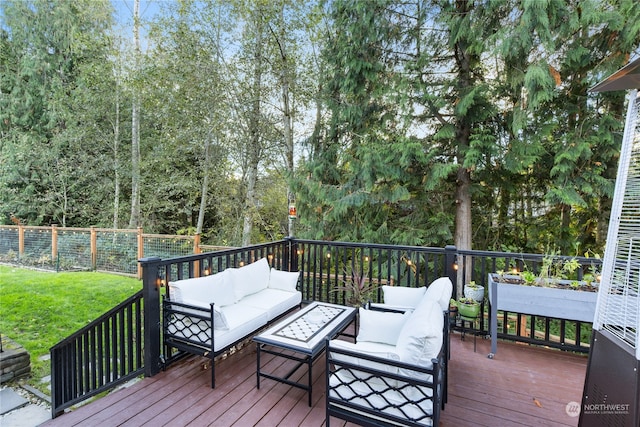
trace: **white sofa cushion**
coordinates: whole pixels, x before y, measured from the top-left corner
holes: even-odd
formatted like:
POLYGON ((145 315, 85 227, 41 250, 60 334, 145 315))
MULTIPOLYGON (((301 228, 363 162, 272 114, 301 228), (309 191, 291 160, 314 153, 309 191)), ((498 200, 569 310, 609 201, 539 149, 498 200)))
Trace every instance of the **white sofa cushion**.
POLYGON ((429 368, 432 367, 431 359, 436 358, 443 344, 443 329, 444 323, 443 312, 438 303, 434 301, 428 300, 422 304, 412 313, 400 332, 396 346, 396 350, 399 355, 402 362, 418 365, 429 368))
POLYGON ((395 347, 400 332, 411 313, 396 313, 372 310, 367 310, 361 307, 359 310, 359 329, 357 337, 357 342, 376 342, 390 345, 395 347))
POLYGON ((232 285, 235 292, 236 302, 247 296, 258 292, 268 287, 269 281, 270 267, 266 257, 259 260, 239 268, 227 268, 228 276, 231 280, 232 285))
POLYGON ((213 275, 197 278, 186 279, 169 282, 169 293, 172 301, 179 302, 184 302, 185 300, 200 301, 208 305, 213 301, 216 305, 223 306, 235 303, 235 296, 231 281, 226 278, 227 274, 224 271, 213 275))
POLYGON ((451 280, 447 277, 440 277, 432 282, 427 288, 422 302, 426 300, 430 300, 438 302, 440 306, 442 311, 446 311, 449 307, 449 303, 452 296, 453 286, 451 280))
POLYGON ((214 351, 218 351, 226 347, 265 325, 268 321, 267 314, 264 310, 239 304, 228 305, 220 309, 224 313, 229 329, 227 330, 214 330, 214 351))
MULTIPOLYGON (((227 320, 223 312, 222 313, 222 308, 217 305, 214 305, 214 329, 225 330, 229 329, 227 320)), ((197 300, 186 299, 182 301, 183 303, 203 308, 209 310, 211 305, 204 302, 197 300)), ((189 309, 181 308, 181 310, 185 312, 190 313, 189 309)))
POLYGON ((267 319, 270 321, 300 303, 302 299, 302 294, 298 291, 291 292, 279 289, 271 289, 267 288, 259 292, 244 297, 237 305, 255 308, 262 310, 267 313, 267 319))
POLYGON ((395 286, 383 285, 382 287, 384 304, 399 309, 415 309, 423 297, 426 291, 426 287, 413 288, 400 286, 395 286))
POLYGON ((297 285, 299 277, 299 272, 291 272, 283 271, 272 268, 271 267, 269 279, 268 288, 274 289, 278 289, 293 292, 297 291, 297 285))

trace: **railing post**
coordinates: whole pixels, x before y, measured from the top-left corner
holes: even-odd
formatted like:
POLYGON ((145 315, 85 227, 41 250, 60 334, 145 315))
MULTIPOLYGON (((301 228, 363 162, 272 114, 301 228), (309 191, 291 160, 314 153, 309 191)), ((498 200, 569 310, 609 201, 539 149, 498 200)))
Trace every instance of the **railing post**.
POLYGON ((161 333, 160 329, 161 325, 160 310, 160 289, 161 283, 158 276, 159 264, 161 258, 157 257, 141 258, 138 263, 142 270, 144 314, 144 364, 145 376, 149 377, 159 373, 161 365, 161 333))
POLYGON ((456 246, 452 245, 447 245, 445 248, 445 272, 446 276, 450 279, 454 287, 453 297, 458 296, 457 276, 460 265, 459 267, 458 263, 457 250, 456 246))

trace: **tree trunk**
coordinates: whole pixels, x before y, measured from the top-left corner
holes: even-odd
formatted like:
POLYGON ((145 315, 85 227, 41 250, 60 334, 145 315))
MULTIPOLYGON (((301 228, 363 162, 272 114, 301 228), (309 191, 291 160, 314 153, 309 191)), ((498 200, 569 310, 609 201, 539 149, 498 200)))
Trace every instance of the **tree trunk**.
POLYGON ((208 183, 209 172, 210 162, 210 148, 211 142, 209 136, 205 142, 205 155, 203 173, 203 178, 201 188, 201 198, 200 203, 197 223, 196 234, 200 235, 202 231, 207 203, 208 183))
MULTIPOLYGON (((134 88, 132 111, 132 136, 131 159, 132 188, 131 191, 131 212, 129 224, 129 228, 136 228, 140 226, 140 100, 137 92, 134 88)), ((135 69, 138 70, 139 66, 140 49, 139 26, 139 0, 134 0, 134 36, 135 50, 134 54, 135 60, 135 69)))
POLYGON ((260 134, 261 97, 262 65, 263 58, 261 54, 263 33, 262 17, 258 9, 255 13, 256 36, 254 50, 252 97, 253 96, 251 116, 249 119, 249 132, 250 138, 247 150, 247 186, 245 198, 245 203, 242 239, 242 246, 246 246, 250 244, 254 217, 256 207, 255 194, 260 156, 260 145, 261 141, 260 134))
POLYGON ((120 185, 119 150, 120 116, 120 108, 119 85, 118 82, 116 87, 115 110, 114 136, 113 143, 114 165, 114 201, 113 210, 114 208, 113 217, 113 230, 118 229, 119 217, 119 203, 120 185))
MULTIPOLYGON (((294 149, 293 136, 292 115, 290 101, 290 94, 289 90, 290 84, 289 62, 286 49, 287 50, 284 19, 284 5, 281 10, 278 40, 278 44, 280 51, 281 66, 280 75, 282 98, 283 122, 283 128, 286 156, 287 175, 292 176, 294 171, 294 149)), ((295 200, 295 196, 292 191, 290 185, 287 186, 287 199, 290 204, 295 200)), ((294 221, 290 219, 288 225, 288 236, 294 236, 294 221)))

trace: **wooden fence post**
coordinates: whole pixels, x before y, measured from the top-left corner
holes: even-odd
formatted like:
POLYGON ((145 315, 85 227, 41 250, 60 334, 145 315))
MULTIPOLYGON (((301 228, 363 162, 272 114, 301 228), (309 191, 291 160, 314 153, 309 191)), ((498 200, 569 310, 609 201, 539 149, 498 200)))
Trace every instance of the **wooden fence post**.
POLYGON ((18 227, 19 248, 18 254, 18 258, 20 258, 24 256, 24 226, 21 224, 19 224, 18 227))
POLYGON ((56 224, 52 224, 51 239, 51 252, 52 262, 57 264, 58 248, 58 231, 57 226, 56 224))
MULTIPOLYGON (((194 246, 193 250, 194 254, 199 254, 201 253, 200 244, 200 234, 195 234, 193 244, 194 242, 194 246)), ((200 262, 199 260, 195 260, 193 266, 194 264, 194 277, 200 277, 201 275, 201 271, 200 262)))
POLYGON ((92 226, 90 229, 90 244, 91 264, 91 268, 94 272, 97 268, 97 233, 95 227, 92 226))

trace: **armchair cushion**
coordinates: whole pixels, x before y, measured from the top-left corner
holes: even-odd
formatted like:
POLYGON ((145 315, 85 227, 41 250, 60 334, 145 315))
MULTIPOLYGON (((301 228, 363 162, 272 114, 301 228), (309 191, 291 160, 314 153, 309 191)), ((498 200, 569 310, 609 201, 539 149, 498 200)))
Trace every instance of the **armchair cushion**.
POLYGON ((400 286, 395 286, 383 285, 382 287, 384 304, 387 305, 399 308, 405 308, 414 309, 418 304, 426 292, 426 287, 413 288, 400 286))
POLYGON ((443 313, 438 303, 434 301, 429 301, 419 306, 412 314, 410 319, 404 324, 397 341, 396 348, 402 362, 427 367, 432 367, 432 359, 436 358, 443 344, 443 334, 444 320, 443 313))
POLYGON ((451 297, 452 297, 453 287, 451 280, 447 277, 440 277, 432 282, 426 289, 425 296, 421 302, 421 304, 427 301, 437 301, 442 311, 448 310, 451 297))
MULTIPOLYGON (((400 361, 400 356, 393 351, 393 347, 371 342, 363 342, 353 343, 346 341, 335 339, 330 342, 330 347, 355 352, 367 356, 396 361, 400 361)), ((397 367, 384 363, 374 362, 363 358, 350 356, 343 354, 334 354, 333 357, 338 360, 359 366, 363 366, 389 373, 395 374, 399 373, 397 367)))
POLYGON ((394 347, 397 343, 400 332, 411 313, 395 313, 372 310, 367 310, 361 307, 359 310, 359 329, 357 337, 357 342, 373 342, 387 344, 394 347))

